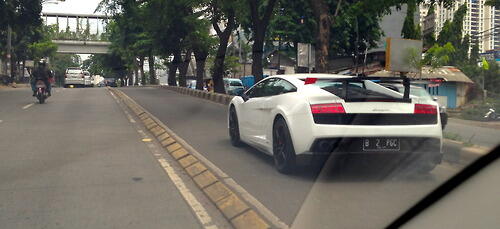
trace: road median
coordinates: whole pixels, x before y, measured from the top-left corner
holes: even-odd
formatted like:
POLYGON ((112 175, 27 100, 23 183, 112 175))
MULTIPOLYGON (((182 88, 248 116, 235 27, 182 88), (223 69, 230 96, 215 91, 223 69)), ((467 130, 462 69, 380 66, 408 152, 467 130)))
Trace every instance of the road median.
POLYGON ((230 95, 223 94, 205 91, 198 90, 189 88, 172 86, 164 85, 160 86, 162 88, 174 91, 183 94, 208 100, 217 103, 225 105, 228 105, 234 96, 230 95))
MULTIPOLYGON (((195 155, 188 151, 189 146, 185 146, 168 127, 148 112, 120 90, 109 88, 115 95, 117 95, 142 122, 146 128, 152 133, 165 149, 179 164, 208 198, 226 218, 234 228, 240 229, 255 228, 271 228, 269 221, 267 220, 241 198, 236 190, 232 190, 229 185, 225 184, 223 178, 219 177, 201 160, 195 155)), ((204 93, 208 94, 211 101, 224 104, 226 101, 229 102, 227 95, 218 94, 198 91, 186 88, 168 87, 168 89, 176 91, 180 93, 196 96, 206 96, 204 93)))

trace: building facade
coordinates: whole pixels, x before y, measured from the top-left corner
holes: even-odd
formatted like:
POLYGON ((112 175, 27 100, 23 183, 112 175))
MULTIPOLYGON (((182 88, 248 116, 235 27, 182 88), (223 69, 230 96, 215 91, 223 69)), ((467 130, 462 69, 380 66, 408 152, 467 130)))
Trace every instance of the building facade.
POLYGON ((453 15, 458 8, 464 4, 467 4, 467 13, 464 20, 463 27, 463 32, 464 36, 468 33, 472 40, 477 40, 479 43, 479 49, 481 53, 483 53, 489 50, 500 49, 500 10, 484 4, 486 0, 456 0, 451 8, 446 8, 442 5, 434 5, 434 11, 429 14, 429 5, 423 3, 420 7, 420 22, 424 34, 434 32, 436 38, 447 20, 453 20, 453 15))

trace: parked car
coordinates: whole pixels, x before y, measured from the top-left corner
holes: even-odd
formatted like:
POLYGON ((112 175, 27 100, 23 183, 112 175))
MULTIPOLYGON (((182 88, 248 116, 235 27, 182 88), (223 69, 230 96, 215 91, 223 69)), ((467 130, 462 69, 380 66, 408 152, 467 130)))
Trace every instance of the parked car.
POLYGON ((358 77, 324 74, 274 75, 260 81, 242 95, 233 97, 228 107, 228 126, 231 143, 236 146, 246 143, 274 157, 274 164, 279 172, 288 173, 294 170, 298 156, 322 156, 334 155, 338 157, 377 157, 377 155, 390 155, 395 158, 411 158, 411 168, 420 173, 427 173, 440 163, 443 155, 441 150, 442 138, 442 131, 436 102, 431 100, 415 100, 395 91, 373 82, 374 77, 358 77))
POLYGON ((226 94, 233 95, 241 95, 244 91, 245 90, 241 80, 239 79, 229 78, 225 78, 223 79, 226 92, 226 94))
POLYGON ((95 86, 93 84, 93 78, 90 73, 91 72, 86 71, 82 72, 84 73, 85 85, 85 87, 91 87, 95 86))
POLYGON ((64 87, 69 87, 70 85, 84 87, 85 85, 85 77, 84 72, 81 68, 77 67, 71 67, 66 69, 64 84, 64 87))
POLYGON ((113 87, 117 87, 117 83, 115 78, 105 78, 104 80, 105 86, 113 87))
MULTIPOLYGON (((433 97, 423 88, 418 86, 412 85, 411 84, 410 91, 410 95, 412 95, 420 98, 426 100, 433 101, 437 101, 437 99, 433 97)), ((447 123, 448 119, 447 111, 445 106, 439 106, 440 120, 441 118, 442 129, 444 129, 447 123)), ((399 92, 402 93, 404 92, 404 86, 401 84, 391 84, 383 83, 382 85, 386 87, 399 92)))

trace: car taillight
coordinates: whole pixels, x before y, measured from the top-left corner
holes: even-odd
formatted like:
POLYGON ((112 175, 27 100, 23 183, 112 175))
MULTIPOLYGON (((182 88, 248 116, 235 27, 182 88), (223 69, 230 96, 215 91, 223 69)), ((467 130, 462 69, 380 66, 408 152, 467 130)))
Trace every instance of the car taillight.
POLYGON ((337 113, 345 113, 345 109, 344 109, 342 104, 340 103, 334 103, 330 104, 319 104, 311 105, 311 110, 313 114, 318 114, 337 113))
POLYGON ((437 107, 433 105, 423 104, 415 104, 414 114, 437 114, 437 107))
POLYGON ((305 85, 311 84, 315 84, 317 80, 317 78, 309 78, 309 77, 305 79, 305 85))

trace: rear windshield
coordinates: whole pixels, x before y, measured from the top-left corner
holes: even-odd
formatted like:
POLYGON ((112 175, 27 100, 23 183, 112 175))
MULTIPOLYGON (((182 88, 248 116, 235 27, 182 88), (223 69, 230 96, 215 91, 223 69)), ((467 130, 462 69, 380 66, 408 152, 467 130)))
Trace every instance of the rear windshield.
MULTIPOLYGON (((416 86, 412 86, 410 89, 410 95, 411 95, 424 99, 428 100, 432 100, 432 98, 431 96, 424 88, 416 86)), ((396 87, 398 92, 402 93, 404 92, 404 88, 402 85, 398 85, 394 87, 396 87)))
POLYGON ((230 86, 242 86, 242 83, 238 81, 230 81, 229 85, 230 83, 230 86))
POLYGON ((349 99, 354 99, 358 100, 361 99, 394 99, 395 97, 385 94, 366 89, 363 82, 347 82, 347 92, 346 94, 343 82, 338 82, 326 80, 319 80, 314 84, 321 88, 344 99, 348 98, 349 99))
POLYGON ((78 74, 82 73, 82 70, 76 69, 69 69, 68 68, 67 73, 72 74, 78 74))

